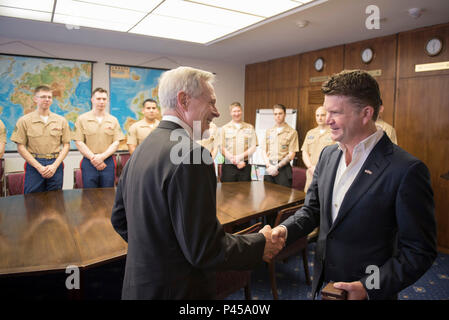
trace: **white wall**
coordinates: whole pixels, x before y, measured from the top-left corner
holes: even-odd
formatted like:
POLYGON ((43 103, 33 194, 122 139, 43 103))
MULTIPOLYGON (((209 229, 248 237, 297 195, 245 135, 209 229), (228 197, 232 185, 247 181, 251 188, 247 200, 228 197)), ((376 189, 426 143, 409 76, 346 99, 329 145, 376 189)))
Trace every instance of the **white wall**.
MULTIPOLYGON (((215 88, 217 99, 217 106, 221 116, 214 121, 220 126, 231 120, 227 106, 234 101, 240 101, 243 106, 244 100, 245 66, 225 63, 212 60, 208 61, 175 55, 169 56, 161 56, 156 54, 133 51, 116 50, 89 46, 82 46, 51 42, 42 42, 0 37, 0 52, 5 53, 38 56, 97 61, 93 66, 93 87, 102 87, 109 90, 108 67, 105 63, 119 64, 170 69, 182 65, 194 67, 206 70, 216 74, 215 88)), ((64 161, 64 182, 63 189, 71 189, 73 185, 73 169, 78 168, 82 156, 76 151, 71 151, 64 161)), ((17 153, 8 153, 4 155, 5 161, 5 172, 23 171, 24 161, 17 153)))

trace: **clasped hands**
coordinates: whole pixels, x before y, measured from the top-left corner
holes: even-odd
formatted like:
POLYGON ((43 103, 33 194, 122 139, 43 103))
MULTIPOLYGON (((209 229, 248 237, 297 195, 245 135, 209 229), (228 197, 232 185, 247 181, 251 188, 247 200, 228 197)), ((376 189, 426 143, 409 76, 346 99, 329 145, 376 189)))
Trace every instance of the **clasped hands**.
POLYGON ((232 156, 231 160, 232 164, 236 165, 238 169, 241 169, 245 167, 246 165, 246 164, 243 160, 244 158, 242 156, 238 155, 234 156, 232 156))
POLYGON ((103 158, 102 154, 95 154, 91 157, 90 161, 93 166, 98 170, 100 171, 104 170, 107 166, 104 162, 104 156, 103 158))
POLYGON ((266 169, 266 173, 267 173, 271 176, 277 176, 279 174, 278 167, 279 166, 267 165, 266 169))
POLYGON ((273 229, 268 225, 266 225, 258 232, 263 234, 266 240, 265 248, 264 249, 263 260, 268 263, 282 250, 285 245, 286 236, 286 232, 283 232, 277 227, 273 229))
POLYGON ((50 165, 38 167, 40 168, 38 170, 39 172, 43 178, 48 179, 52 177, 55 173, 58 167, 53 164, 50 165))

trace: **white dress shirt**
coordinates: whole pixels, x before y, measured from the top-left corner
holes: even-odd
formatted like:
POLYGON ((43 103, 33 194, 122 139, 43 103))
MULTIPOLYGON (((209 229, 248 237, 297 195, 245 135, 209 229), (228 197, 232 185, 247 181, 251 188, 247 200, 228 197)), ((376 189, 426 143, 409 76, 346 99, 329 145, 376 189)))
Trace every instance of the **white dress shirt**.
POLYGON ((342 203, 348 190, 354 181, 361 168, 372 150, 382 137, 384 133, 380 128, 377 131, 356 145, 353 151, 352 159, 348 166, 346 164, 346 154, 347 150, 345 146, 338 141, 339 149, 343 151, 337 171, 333 189, 332 202, 332 221, 334 222, 338 215, 342 203))
POLYGON ((164 115, 162 119, 162 121, 168 121, 173 122, 179 125, 186 130, 190 138, 191 136, 191 139, 193 135, 192 128, 186 124, 186 123, 176 116, 170 115, 164 115))

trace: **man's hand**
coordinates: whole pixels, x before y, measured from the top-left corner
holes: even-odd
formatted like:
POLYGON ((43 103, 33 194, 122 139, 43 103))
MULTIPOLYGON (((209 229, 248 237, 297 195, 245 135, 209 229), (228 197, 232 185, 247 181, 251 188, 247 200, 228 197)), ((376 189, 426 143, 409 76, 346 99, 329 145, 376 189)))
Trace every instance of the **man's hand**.
POLYGON ((241 161, 237 164, 237 168, 240 169, 244 168, 246 165, 247 164, 243 161, 241 161))
POLYGON ((94 167, 99 171, 100 171, 104 170, 107 166, 104 162, 102 162, 96 166, 94 167))
POLYGON ((100 164, 104 162, 104 158, 99 154, 94 154, 94 155, 90 160, 91 164, 95 167, 99 166, 100 164))
POLYGON ((285 244, 287 233, 286 228, 282 226, 278 226, 274 228, 273 228, 271 233, 272 241, 276 242, 281 241, 285 242, 283 243, 285 244))
POLYGON ((314 171, 316 166, 312 166, 308 168, 307 171, 313 176, 314 171))
POLYGON ((271 166, 271 165, 267 167, 266 171, 269 175, 273 176, 277 176, 279 173, 278 168, 275 166, 271 166))
POLYGON ((367 297, 367 293, 363 285, 360 281, 357 281, 353 282, 338 282, 334 283, 334 287, 338 289, 342 289, 346 291, 347 291, 347 300, 365 300, 367 297))
POLYGON ((41 173, 42 177, 47 179, 53 177, 57 169, 57 167, 53 164, 45 166, 43 172, 41 173))
POLYGON ((285 243, 284 238, 277 237, 276 241, 273 241, 271 234, 272 230, 270 226, 268 225, 267 225, 258 232, 261 233, 265 236, 266 242, 264 250, 263 259, 264 261, 269 263, 282 249, 283 248, 285 243))

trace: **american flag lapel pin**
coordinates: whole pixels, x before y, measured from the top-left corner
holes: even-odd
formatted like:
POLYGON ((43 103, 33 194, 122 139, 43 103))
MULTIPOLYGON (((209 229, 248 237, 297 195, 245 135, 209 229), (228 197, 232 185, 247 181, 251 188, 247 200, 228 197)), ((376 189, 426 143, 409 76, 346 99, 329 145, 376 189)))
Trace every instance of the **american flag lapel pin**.
POLYGON ((372 173, 373 172, 367 169, 366 169, 363 171, 367 174, 371 175, 372 173))

